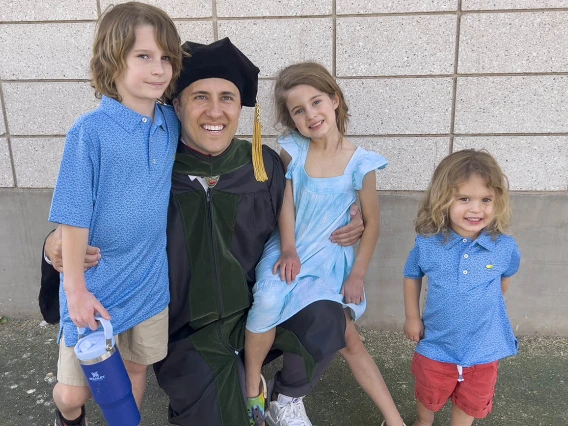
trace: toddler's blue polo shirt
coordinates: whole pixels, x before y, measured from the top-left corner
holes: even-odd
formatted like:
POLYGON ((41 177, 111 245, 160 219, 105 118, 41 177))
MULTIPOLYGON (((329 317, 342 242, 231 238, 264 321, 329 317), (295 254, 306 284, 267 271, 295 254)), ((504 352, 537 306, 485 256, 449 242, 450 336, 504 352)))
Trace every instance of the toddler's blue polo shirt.
POLYGON ((460 236, 452 231, 447 241, 442 233, 428 237, 417 235, 415 245, 410 253, 404 269, 404 276, 408 278, 419 279, 426 275, 428 279, 428 289, 423 319, 425 330, 424 336, 415 350, 422 355, 434 360, 460 365, 464 367, 492 362, 517 353, 517 343, 507 313, 504 299, 501 288, 501 278, 513 276, 517 271, 520 263, 520 254, 517 244, 511 236, 499 235, 495 241, 488 233, 483 233, 474 241, 460 236))
MULTIPOLYGON (((166 252, 167 209, 171 184, 171 174, 179 133, 179 123, 172 107, 156 104, 154 120, 137 113, 111 98, 103 97, 100 106, 95 110, 80 117, 68 133, 58 179, 54 192, 49 221, 89 229, 89 245, 100 247, 102 256, 98 266, 85 272, 87 287, 110 313, 115 334, 123 332, 164 310, 169 302, 168 266, 166 252)), ((60 291, 61 328, 64 332, 66 346, 73 346, 77 341, 77 331, 69 316, 62 275, 60 291)))

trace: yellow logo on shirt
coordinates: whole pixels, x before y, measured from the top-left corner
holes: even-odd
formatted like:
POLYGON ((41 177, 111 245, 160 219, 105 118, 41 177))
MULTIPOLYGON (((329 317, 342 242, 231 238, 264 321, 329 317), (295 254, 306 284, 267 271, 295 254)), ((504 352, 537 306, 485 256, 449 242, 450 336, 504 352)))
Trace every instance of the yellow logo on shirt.
POLYGON ((488 264, 487 266, 486 264, 486 269, 490 270, 493 269, 494 266, 492 264, 488 264))

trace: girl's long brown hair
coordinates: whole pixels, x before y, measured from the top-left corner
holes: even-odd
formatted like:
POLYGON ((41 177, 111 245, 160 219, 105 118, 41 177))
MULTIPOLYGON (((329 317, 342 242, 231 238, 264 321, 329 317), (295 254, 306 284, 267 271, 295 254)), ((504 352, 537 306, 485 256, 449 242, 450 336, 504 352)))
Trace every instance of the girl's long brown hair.
POLYGON ((337 128, 340 134, 339 144, 343 140, 349 118, 348 107, 345 101, 344 96, 338 84, 325 67, 318 63, 312 62, 301 62, 287 67, 282 70, 277 77, 274 89, 274 97, 277 123, 289 130, 294 130, 295 126, 287 106, 288 91, 293 88, 299 85, 308 85, 323 93, 331 97, 337 96, 339 104, 335 111, 337 128))

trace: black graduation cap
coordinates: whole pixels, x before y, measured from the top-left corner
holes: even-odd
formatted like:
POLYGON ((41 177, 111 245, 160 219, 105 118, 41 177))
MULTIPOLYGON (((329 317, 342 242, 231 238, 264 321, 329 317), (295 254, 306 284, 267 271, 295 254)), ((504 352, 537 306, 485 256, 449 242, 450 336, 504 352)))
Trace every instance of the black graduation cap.
POLYGON ((221 78, 232 82, 240 90, 242 106, 255 107, 258 87, 258 75, 260 71, 237 47, 233 45, 229 38, 225 38, 207 45, 187 41, 182 46, 183 51, 191 55, 184 57, 182 71, 176 86, 176 96, 195 81, 208 78, 221 78))
POLYGON ((182 46, 182 50, 188 54, 183 59, 183 68, 177 82, 175 96, 179 95, 183 90, 196 81, 208 78, 220 78, 233 82, 240 92, 242 106, 255 107, 252 143, 252 159, 255 178, 260 182, 264 182, 268 180, 263 161, 262 150, 260 115, 260 107, 257 101, 258 81, 259 68, 254 65, 237 47, 232 44, 229 38, 225 38, 207 45, 187 41, 182 46))

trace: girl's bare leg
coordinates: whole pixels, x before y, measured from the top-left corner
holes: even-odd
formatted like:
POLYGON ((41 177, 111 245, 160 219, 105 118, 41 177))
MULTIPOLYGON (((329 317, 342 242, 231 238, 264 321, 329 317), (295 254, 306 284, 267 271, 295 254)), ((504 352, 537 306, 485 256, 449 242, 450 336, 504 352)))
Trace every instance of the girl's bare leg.
POLYGON ((339 351, 349 366, 352 373, 358 383, 369 396, 379 409, 383 415, 388 426, 402 426, 404 423, 376 363, 367 351, 355 327, 354 321, 352 320, 348 308, 345 312, 347 318, 346 335, 347 347, 339 351))
POLYGON ((263 363, 274 341, 276 332, 276 328, 263 333, 252 333, 247 329, 245 333, 245 367, 246 389, 247 397, 252 398, 256 397, 260 394, 261 371, 263 363))

